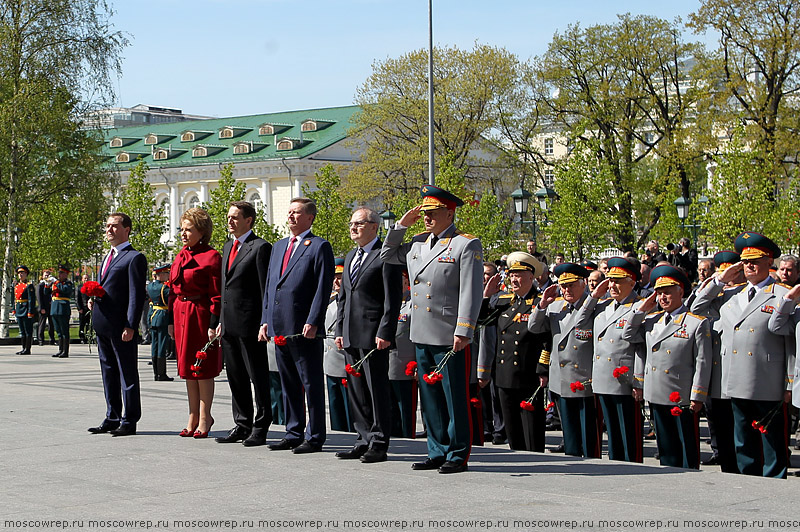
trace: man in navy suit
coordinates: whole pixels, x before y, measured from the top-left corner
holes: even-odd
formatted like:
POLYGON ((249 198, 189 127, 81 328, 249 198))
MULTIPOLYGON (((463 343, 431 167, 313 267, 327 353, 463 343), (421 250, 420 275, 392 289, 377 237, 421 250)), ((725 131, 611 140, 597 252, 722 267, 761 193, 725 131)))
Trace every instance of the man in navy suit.
POLYGON ((339 299, 335 341, 338 349, 345 349, 347 363, 352 364, 370 354, 358 371, 364 376, 348 376, 348 399, 358 437, 352 450, 335 453, 339 459, 360 459, 364 464, 385 461, 392 427, 391 418, 392 412, 389 376, 389 348, 394 342, 402 296, 402 270, 400 266, 384 263, 380 258, 382 243, 376 235, 382 219, 373 209, 362 207, 354 211, 349 222, 351 239, 359 246, 347 254, 339 299))
POLYGON ((252 231, 256 215, 255 209, 249 202, 237 201, 230 204, 227 216, 228 229, 234 238, 224 244, 222 267, 222 310, 217 333, 221 338, 229 386, 231 390, 233 417, 236 425, 226 436, 215 439, 219 443, 232 443, 240 441, 248 447, 265 445, 267 433, 272 420, 270 397, 268 356, 266 344, 257 341, 269 262, 272 246, 252 231), (251 382, 255 398, 254 412, 251 382))
POLYGON ((325 315, 332 287, 334 271, 334 258, 331 246, 327 241, 310 232, 317 210, 313 200, 301 197, 291 200, 287 223, 291 237, 279 240, 274 246, 269 265, 259 337, 260 341, 269 341, 270 337, 276 337, 276 358, 282 387, 286 418, 286 434, 280 442, 268 445, 271 450, 292 450, 296 455, 320 451, 326 438, 324 391, 325 386, 322 363, 325 315), (307 425, 304 407, 304 390, 309 412, 307 425))
POLYGON ((97 342, 107 408, 106 417, 100 425, 87 430, 92 433, 110 433, 114 436, 125 436, 136 434, 136 425, 141 416, 140 387, 137 363, 137 343, 135 339, 135 331, 140 321, 145 298, 147 263, 145 256, 133 249, 128 240, 131 229, 131 218, 123 213, 113 213, 108 217, 105 229, 106 239, 112 248, 101 264, 100 282, 106 294, 97 298, 93 305, 93 326, 96 332, 97 342))

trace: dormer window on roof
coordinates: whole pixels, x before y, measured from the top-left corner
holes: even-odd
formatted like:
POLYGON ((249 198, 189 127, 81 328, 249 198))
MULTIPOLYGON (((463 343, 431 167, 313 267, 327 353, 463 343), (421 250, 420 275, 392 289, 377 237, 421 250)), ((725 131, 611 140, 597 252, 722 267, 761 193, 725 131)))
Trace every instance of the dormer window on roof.
POLYGON ((141 158, 142 159, 150 154, 144 152, 126 151, 122 151, 117 153, 115 157, 115 163, 128 163, 133 162, 141 158))
POLYGON ((312 132, 321 130, 327 128, 335 122, 329 121, 308 119, 301 123, 301 132, 312 132))
POLYGON ((304 146, 311 141, 287 137, 283 137, 277 142, 276 147, 276 151, 286 151, 291 150, 298 149, 304 146))
POLYGON ((259 136, 272 135, 276 135, 284 132, 294 126, 286 124, 274 124, 264 123, 259 128, 259 136))
POLYGON ((234 151, 234 155, 245 154, 252 153, 261 150, 269 144, 264 143, 259 143, 251 141, 241 141, 233 144, 234 151))
POLYGON ((139 141, 141 139, 137 137, 123 137, 117 136, 112 138, 109 142, 110 148, 119 148, 133 144, 139 141))
POLYGON ((175 135, 162 135, 152 133, 145 136, 144 141, 144 145, 153 145, 161 143, 175 138, 175 135))
POLYGON ((212 131, 188 130, 183 132, 182 131, 180 138, 181 142, 191 142, 195 141, 200 140, 212 134, 212 131))
POLYGON ((181 155, 187 151, 186 149, 178 149, 174 148, 173 149, 171 145, 166 148, 158 148, 153 150, 153 160, 165 160, 172 159, 181 155))
POLYGON ((252 131, 252 128, 229 126, 225 126, 219 129, 219 139, 228 138, 234 138, 242 135, 248 132, 252 131))
POLYGON ((198 145, 193 148, 192 153, 192 157, 196 158, 199 157, 204 157, 214 155, 228 148, 227 146, 215 145, 198 145))

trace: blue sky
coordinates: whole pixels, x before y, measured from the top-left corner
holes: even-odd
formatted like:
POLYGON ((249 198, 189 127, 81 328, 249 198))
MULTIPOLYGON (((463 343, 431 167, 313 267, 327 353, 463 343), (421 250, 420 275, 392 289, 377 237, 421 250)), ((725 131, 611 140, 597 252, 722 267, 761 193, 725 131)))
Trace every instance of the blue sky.
MULTIPOLYGON (((141 103, 179 108, 188 113, 221 117, 353 104, 356 89, 370 75, 373 62, 399 56, 411 50, 427 48, 428 0, 111 0, 116 11, 112 20, 116 29, 128 33, 132 45, 124 50, 123 73, 117 84, 117 105, 130 106, 141 103)), ((434 0, 434 44, 470 48, 476 42, 503 47, 525 59, 543 53, 555 32, 564 30, 568 24, 579 22, 582 26, 615 21, 617 13, 647 14, 669 19, 679 16, 684 20, 699 7, 699 0, 673 0, 669 2, 563 0, 559 1, 521 0, 478 2, 470 0, 434 0)), ((704 38, 688 34, 693 41, 704 38)))

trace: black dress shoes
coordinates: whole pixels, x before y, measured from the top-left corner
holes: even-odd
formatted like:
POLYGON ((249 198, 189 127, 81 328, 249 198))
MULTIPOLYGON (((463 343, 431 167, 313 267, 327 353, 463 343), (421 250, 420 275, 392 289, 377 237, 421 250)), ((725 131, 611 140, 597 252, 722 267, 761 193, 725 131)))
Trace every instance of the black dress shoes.
POLYGON ((719 465, 719 460, 718 455, 714 454, 709 458, 701 462, 702 465, 707 466, 715 465, 719 465))
POLYGON ((304 441, 298 446, 291 451, 295 454, 305 454, 318 452, 322 450, 322 446, 313 444, 306 440, 304 441))
POLYGON ((387 460, 387 453, 385 450, 375 449, 369 448, 360 458, 361 463, 374 463, 383 462, 387 460))
POLYGON ((103 421, 99 426, 95 427, 91 427, 86 430, 93 434, 107 433, 117 429, 119 427, 119 423, 116 423, 107 421, 103 421))
POLYGON ((556 447, 548 449, 549 452, 554 453, 564 453, 565 451, 565 446, 563 442, 556 447))
POLYGON ((348 451, 336 452, 335 455, 337 458, 344 459, 358 459, 365 455, 368 451, 368 447, 362 446, 360 447, 355 447, 348 451))
POLYGON ((299 440, 288 440, 285 438, 276 443, 268 445, 269 449, 274 451, 283 450, 290 450, 294 449, 304 443, 299 440))
POLYGON ((499 435, 494 435, 491 440, 493 445, 502 445, 507 443, 508 442, 507 438, 503 436, 498 434, 499 435))
POLYGON ((122 436, 128 436, 136 434, 136 428, 135 424, 126 424, 128 425, 123 425, 111 431, 110 432, 113 437, 122 436))
POLYGON ((468 467, 466 462, 457 462, 447 461, 439 467, 438 472, 441 474, 446 474, 462 472, 467 471, 468 467))
POLYGON ((216 443, 233 443, 240 442, 244 440, 248 437, 249 432, 247 430, 237 426, 229 431, 227 435, 220 437, 215 438, 216 443))
POLYGON ((445 462, 443 458, 435 459, 428 458, 423 462, 412 463, 412 470, 432 470, 439 469, 445 462))
POLYGON ((241 443, 246 447, 250 447, 261 446, 266 445, 266 436, 262 434, 251 434, 241 443))

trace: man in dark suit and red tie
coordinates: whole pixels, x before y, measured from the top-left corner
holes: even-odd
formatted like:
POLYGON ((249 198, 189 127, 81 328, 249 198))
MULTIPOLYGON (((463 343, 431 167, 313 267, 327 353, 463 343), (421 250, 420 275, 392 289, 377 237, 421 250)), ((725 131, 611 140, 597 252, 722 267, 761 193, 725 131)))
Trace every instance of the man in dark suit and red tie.
POLYGON ((112 248, 101 264, 100 283, 105 293, 93 302, 93 326, 96 332, 99 357, 107 406, 106 416, 101 425, 87 429, 93 434, 110 432, 113 436, 135 435, 136 425, 141 416, 140 385, 137 364, 137 343, 135 339, 135 331, 140 321, 145 298, 147 263, 145 256, 133 249, 128 240, 131 229, 131 218, 123 213, 113 213, 108 217, 105 229, 106 240, 112 248))
POLYGON ((226 242, 223 249, 222 272, 222 310, 217 332, 221 339, 228 381, 231 390, 233 418, 236 425, 226 436, 215 439, 219 443, 232 443, 240 441, 247 447, 265 445, 267 433, 272 420, 270 397, 268 358, 266 344, 258 342, 261 313, 269 263, 272 246, 252 231, 256 213, 252 204, 244 201, 237 201, 230 204, 227 216, 228 229, 234 239, 226 242), (255 411, 251 391, 251 381, 255 399, 255 411))
POLYGON ((287 220, 290 236, 276 242, 270 260, 258 340, 267 341, 272 337, 276 343, 276 356, 286 414, 286 434, 280 442, 268 445, 271 450, 292 450, 296 455, 321 451, 326 438, 324 390, 325 386, 322 364, 325 315, 332 286, 334 271, 334 258, 331 246, 327 241, 313 234, 310 230, 318 209, 311 199, 299 197, 291 200, 287 220), (304 393, 308 408, 308 424, 305 416, 304 393))
POLYGON ((392 427, 391 418, 392 408, 389 378, 389 347, 393 345, 402 298, 402 270, 400 266, 384 263, 380 257, 382 244, 377 235, 381 220, 376 211, 361 206, 353 212, 349 225, 351 238, 358 247, 347 253, 338 304, 338 315, 336 329, 336 344, 339 349, 345 349, 347 364, 356 365, 358 361, 367 357, 355 374, 348 377, 348 400, 358 436, 352 450, 336 453, 337 457, 343 459, 360 459, 364 464, 385 461, 392 427))

